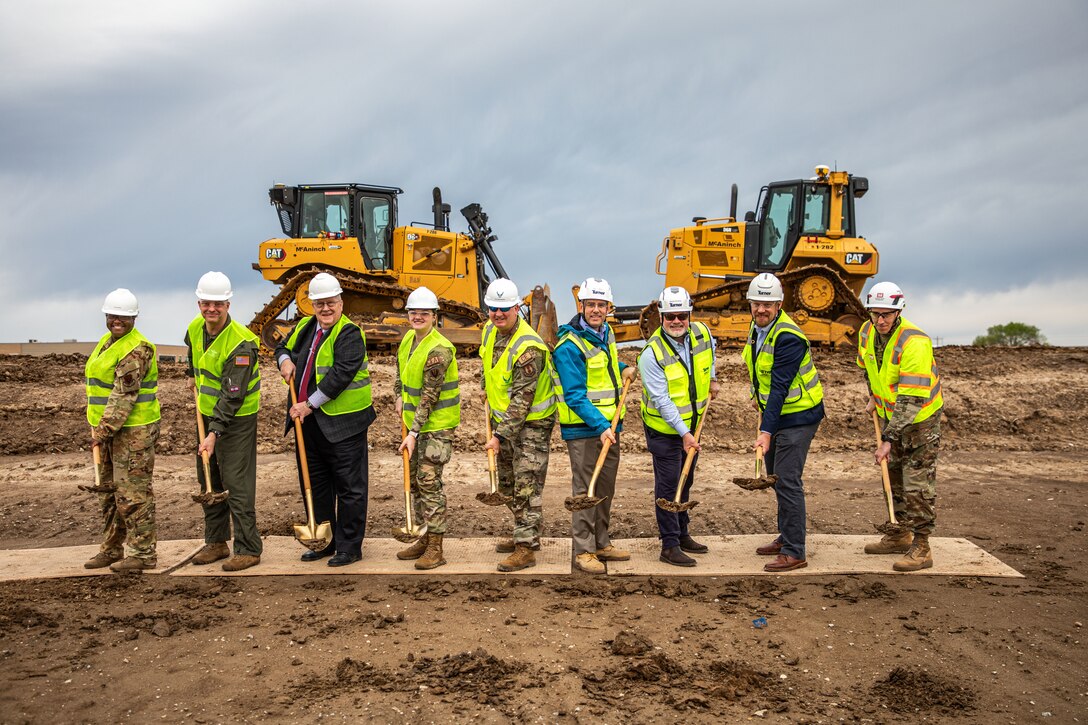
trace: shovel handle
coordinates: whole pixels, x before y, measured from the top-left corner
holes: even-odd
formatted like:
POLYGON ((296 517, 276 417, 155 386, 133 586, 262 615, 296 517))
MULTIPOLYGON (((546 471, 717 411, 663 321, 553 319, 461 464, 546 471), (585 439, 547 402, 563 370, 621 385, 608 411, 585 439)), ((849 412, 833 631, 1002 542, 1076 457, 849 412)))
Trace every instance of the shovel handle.
MULTIPOLYGON (((608 453, 612 444, 610 440, 606 440, 602 446, 602 449, 599 454, 587 489, 587 496, 593 499, 594 495, 596 483, 605 462, 608 453)), ((624 410, 625 401, 632 379, 630 378, 624 381, 616 410, 611 421, 610 429, 614 435, 624 410)))
MULTIPOLYGON (((196 407, 196 419, 200 441, 198 446, 202 444, 206 436, 205 428, 202 415, 199 406, 199 390, 194 386, 194 400, 196 407)), ((210 457, 207 451, 200 451, 202 460, 205 477, 205 489, 207 493, 212 493, 212 486, 210 468, 210 457)))
MULTIPOLYGON (((308 507, 312 510, 308 511, 309 517, 309 521, 313 523, 311 484, 309 475, 307 458, 302 430, 302 424, 300 419, 294 418, 293 420, 296 437, 296 443, 298 450, 304 489, 307 499, 308 507)), ((294 385, 294 378, 292 374, 291 378, 288 382, 292 407, 297 403, 297 397, 294 385)))
MULTIPOLYGON (((490 448, 486 449, 489 478, 490 492, 495 494, 498 490, 498 480, 496 456, 496 452, 490 448)), ((485 428, 486 436, 489 442, 493 435, 491 423, 491 410, 489 404, 485 399, 484 405, 485 409, 485 428)))
MULTIPOLYGON (((410 460, 410 456, 406 448, 402 449, 403 487, 405 503, 406 526, 406 530, 409 534, 415 531, 415 526, 411 496, 410 460)), ((401 427, 402 441, 407 435, 407 428, 402 418, 401 427)))
MULTIPOLYGON (((691 470, 697 450, 693 448, 687 452, 674 499, 674 503, 679 504, 681 497, 683 488, 683 484, 691 470)), ((695 443, 699 442, 710 404, 713 398, 708 397, 707 403, 704 407, 702 416, 699 420, 694 433, 695 443)))
MULTIPOLYGON (((889 523, 897 523, 894 508, 887 459, 882 459, 880 463, 881 468, 883 489, 888 510, 889 523)), ((882 443, 881 436, 881 431, 878 417, 875 408, 872 412, 872 417, 874 425, 876 445, 879 447, 882 443)))

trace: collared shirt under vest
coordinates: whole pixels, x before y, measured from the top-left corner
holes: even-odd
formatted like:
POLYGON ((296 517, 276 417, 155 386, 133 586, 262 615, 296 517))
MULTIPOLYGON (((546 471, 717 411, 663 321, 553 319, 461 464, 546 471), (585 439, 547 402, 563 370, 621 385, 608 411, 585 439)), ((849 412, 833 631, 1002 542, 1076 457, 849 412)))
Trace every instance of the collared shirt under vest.
POLYGON ((100 423, 115 382, 115 369, 122 359, 142 344, 146 344, 152 351, 151 361, 142 379, 136 401, 122 427, 131 427, 147 425, 160 420, 160 407, 157 397, 157 359, 154 345, 134 328, 106 348, 113 335, 108 333, 102 337, 89 357, 85 367, 86 389, 88 402, 87 409, 87 420, 93 428, 100 423))
MULTIPOLYGON (((320 408, 322 413, 332 416, 363 411, 372 405, 372 397, 371 382, 368 367, 368 357, 364 356, 362 364, 344 390, 336 397, 322 404, 320 408)), ((317 351, 313 367, 317 386, 333 367, 336 342, 340 335, 360 335, 365 350, 365 336, 360 327, 343 314, 332 327, 324 332, 324 339, 317 351)), ((307 317, 299 321, 285 345, 294 351, 301 332, 313 320, 314 325, 318 324, 315 318, 307 317)), ((306 365, 306 355, 299 357, 300 368, 306 365)))
MULTIPOLYGON (((750 396, 757 399, 761 411, 765 409, 770 395, 775 344, 781 334, 795 335, 805 342, 806 350, 798 370, 789 386, 780 413, 785 416, 814 408, 823 401, 823 391, 819 376, 811 357, 811 348, 802 330, 783 310, 773 323, 753 361, 752 356, 753 345, 745 345, 742 356, 752 381, 750 396)), ((754 330, 754 322, 749 331, 749 340, 754 330)))
POLYGON ((881 419, 890 420, 894 412, 897 397, 903 395, 921 397, 924 401, 923 406, 911 423, 919 423, 933 416, 943 407, 943 400, 938 370, 933 354, 932 342, 924 332, 905 318, 901 318, 901 323, 893 332, 885 347, 882 361, 878 368, 875 352, 875 339, 878 334, 871 322, 864 323, 859 332, 857 365, 866 371, 875 400, 876 410, 881 419))
MULTIPOLYGON (((225 362, 233 356, 237 347, 244 342, 259 344, 257 336, 250 330, 233 319, 216 336, 208 348, 204 349, 205 321, 199 314, 189 325, 188 336, 192 351, 191 363, 195 374, 194 381, 199 394, 199 409, 204 416, 212 416, 221 390, 221 380, 225 362)), ((255 416, 259 409, 260 371, 257 365, 251 379, 242 405, 235 417, 255 416)))
MULTIPOLYGON (((704 323, 693 321, 689 325, 688 336, 691 352, 691 370, 684 362, 660 326, 649 339, 647 345, 665 375, 669 397, 676 407, 684 424, 691 428, 696 409, 701 415, 707 404, 714 361, 714 350, 710 330, 704 323)), ((642 419, 648 427, 663 434, 676 435, 677 431, 665 421, 644 387, 641 404, 642 419)))
MULTIPOLYGON (((581 353, 586 365, 586 397, 607 421, 611 421, 616 412, 620 394, 621 378, 615 336, 610 326, 603 348, 590 342, 580 335, 573 333, 566 334, 559 340, 556 349, 565 344, 574 345, 581 353)), ((559 422, 563 425, 577 425, 585 423, 566 403, 563 393, 562 382, 557 372, 553 369, 554 386, 557 400, 559 422)), ((621 421, 626 411, 624 410, 620 412, 621 421)))
POLYGON ((451 342, 432 327, 429 333, 416 345, 416 332, 413 328, 407 332, 401 342, 398 351, 398 366, 400 374, 402 409, 402 421, 408 429, 412 428, 423 391, 424 372, 430 352, 438 347, 446 348, 452 354, 452 360, 447 368, 438 399, 432 408, 420 432, 454 429, 460 424, 460 399, 456 350, 451 342))
POLYGON ((480 352, 482 360, 486 393, 493 417, 497 420, 502 421, 510 404, 509 392, 514 366, 520 356, 528 349, 537 348, 543 356, 544 365, 538 379, 533 398, 526 420, 530 421, 546 419, 556 411, 556 401, 550 369, 550 352, 547 346, 529 324, 519 319, 506 347, 496 360, 493 353, 499 333, 494 324, 488 321, 483 330, 480 352))

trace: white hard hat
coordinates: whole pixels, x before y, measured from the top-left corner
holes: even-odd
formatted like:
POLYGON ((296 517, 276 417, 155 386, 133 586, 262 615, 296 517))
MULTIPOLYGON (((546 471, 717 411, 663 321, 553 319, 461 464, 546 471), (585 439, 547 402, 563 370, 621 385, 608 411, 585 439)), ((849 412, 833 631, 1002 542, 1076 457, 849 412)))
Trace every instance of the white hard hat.
POLYGON ((118 288, 107 295, 103 303, 102 312, 107 314, 134 317, 138 315, 139 311, 138 302, 135 296, 130 290, 123 288, 118 288))
POLYGON ((214 301, 222 301, 229 300, 233 294, 229 278, 224 273, 212 271, 204 274, 197 283, 196 294, 199 300, 214 301))
POLYGON ((341 295, 343 291, 337 279, 333 275, 322 272, 314 276, 310 281, 308 287, 308 296, 310 300, 319 300, 341 295))
POLYGON ((484 301, 487 306, 502 307, 511 307, 520 305, 521 300, 516 285, 510 279, 500 278, 491 282, 486 291, 484 301))
POLYGON ((784 300, 784 296, 782 284, 773 274, 767 273, 761 273, 752 279, 747 292, 747 299, 750 301, 759 301, 780 302, 784 300))
POLYGON ((605 280, 601 278, 586 278, 580 285, 577 298, 580 302, 588 299, 601 300, 613 303, 613 294, 610 284, 605 280))
POLYGON ((893 282, 879 282, 872 287, 866 297, 865 305, 866 309, 879 308, 884 309, 903 310, 905 306, 905 296, 900 287, 893 282))
POLYGON ((678 286, 673 286, 665 288, 659 296, 658 306, 659 312, 663 313, 670 312, 691 312, 693 305, 691 298, 688 292, 685 288, 678 286))
POLYGON ((413 291, 407 298, 406 309, 411 310, 439 310, 439 305, 437 296, 425 286, 421 286, 413 291))

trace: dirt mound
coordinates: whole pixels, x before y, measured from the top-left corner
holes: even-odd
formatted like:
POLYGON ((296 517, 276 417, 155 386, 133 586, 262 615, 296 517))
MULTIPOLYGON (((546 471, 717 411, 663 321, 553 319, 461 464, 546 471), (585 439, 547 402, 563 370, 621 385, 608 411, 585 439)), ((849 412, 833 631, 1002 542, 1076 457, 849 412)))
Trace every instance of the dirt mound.
POLYGON ((906 668, 895 668, 883 679, 876 682, 872 688, 872 693, 881 700, 889 709, 899 713, 921 713, 936 712, 942 715, 958 715, 974 709, 977 696, 973 691, 948 679, 922 671, 917 671, 906 668))

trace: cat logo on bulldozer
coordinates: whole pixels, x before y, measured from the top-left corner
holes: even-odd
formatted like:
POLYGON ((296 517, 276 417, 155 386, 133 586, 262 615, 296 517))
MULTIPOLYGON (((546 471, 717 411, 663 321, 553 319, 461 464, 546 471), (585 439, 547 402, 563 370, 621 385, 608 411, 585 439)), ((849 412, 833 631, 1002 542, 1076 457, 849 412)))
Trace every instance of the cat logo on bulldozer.
POLYGON ((265 255, 267 259, 276 260, 281 260, 285 258, 285 251, 283 248, 271 247, 265 250, 265 255))
POLYGON ((845 263, 849 265, 865 265, 869 263, 872 256, 872 253, 860 253, 857 252, 853 253, 846 253, 845 258, 845 263))

